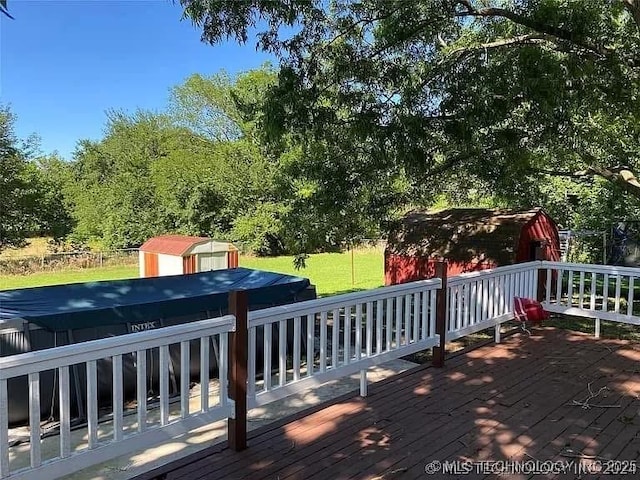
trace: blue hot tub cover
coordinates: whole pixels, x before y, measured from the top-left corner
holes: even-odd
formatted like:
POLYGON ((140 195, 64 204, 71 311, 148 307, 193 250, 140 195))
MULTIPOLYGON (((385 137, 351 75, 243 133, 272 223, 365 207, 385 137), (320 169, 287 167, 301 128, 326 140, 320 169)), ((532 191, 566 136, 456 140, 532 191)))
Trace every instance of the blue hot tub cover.
POLYGON ((310 285, 309 279, 276 273, 244 268, 235 268, 194 274, 84 283, 0 291, 0 321, 19 318, 35 324, 50 331, 63 331, 75 329, 150 321, 157 319, 193 315, 203 312, 226 313, 229 292, 235 290, 248 290, 250 309, 295 302, 297 297, 310 285))

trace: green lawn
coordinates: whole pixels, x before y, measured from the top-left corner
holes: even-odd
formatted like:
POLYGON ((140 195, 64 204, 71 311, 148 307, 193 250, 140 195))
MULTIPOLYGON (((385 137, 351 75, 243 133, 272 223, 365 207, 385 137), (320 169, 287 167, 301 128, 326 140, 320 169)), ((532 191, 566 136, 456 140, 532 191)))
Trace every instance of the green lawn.
MULTIPOLYGON (((296 271, 293 266, 293 260, 291 256, 269 258, 247 257, 243 255, 240 259, 240 266, 306 277, 317 287, 318 294, 323 296, 377 287, 383 285, 383 253, 372 249, 353 252, 355 281, 351 281, 351 253, 331 253, 310 255, 306 268, 296 271)), ((134 278, 138 277, 138 266, 118 266, 54 272, 46 272, 20 276, 8 275, 0 276, 0 290, 81 282, 134 278)))
POLYGON ((311 255, 306 262, 306 268, 296 271, 293 266, 293 258, 288 256, 270 258, 240 257, 240 266, 293 275, 309 278, 312 284, 316 285, 318 295, 325 296, 359 290, 369 289, 382 286, 384 281, 383 253, 377 249, 354 251, 354 280, 352 284, 351 273, 351 254, 347 252, 343 253, 327 253, 311 255))

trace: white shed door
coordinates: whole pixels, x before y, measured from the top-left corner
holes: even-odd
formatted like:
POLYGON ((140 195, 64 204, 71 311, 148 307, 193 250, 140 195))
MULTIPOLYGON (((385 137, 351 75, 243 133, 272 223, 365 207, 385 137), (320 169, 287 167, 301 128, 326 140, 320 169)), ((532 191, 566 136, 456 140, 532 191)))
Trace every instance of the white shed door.
POLYGON ((226 252, 221 252, 217 253, 198 254, 198 272, 202 272, 227 268, 227 263, 226 252))

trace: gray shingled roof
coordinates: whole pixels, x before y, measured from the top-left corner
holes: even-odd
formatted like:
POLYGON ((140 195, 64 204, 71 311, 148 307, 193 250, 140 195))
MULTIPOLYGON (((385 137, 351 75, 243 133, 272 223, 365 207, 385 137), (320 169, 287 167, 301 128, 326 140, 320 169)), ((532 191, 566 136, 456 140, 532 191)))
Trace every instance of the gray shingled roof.
POLYGON ((397 223, 390 232, 387 244, 387 251, 392 254, 412 256, 435 256, 461 261, 469 261, 475 259, 486 259, 494 261, 498 264, 508 264, 514 261, 521 229, 525 225, 541 212, 540 208, 522 211, 499 209, 467 208, 453 208, 439 211, 414 210, 410 212, 397 223))

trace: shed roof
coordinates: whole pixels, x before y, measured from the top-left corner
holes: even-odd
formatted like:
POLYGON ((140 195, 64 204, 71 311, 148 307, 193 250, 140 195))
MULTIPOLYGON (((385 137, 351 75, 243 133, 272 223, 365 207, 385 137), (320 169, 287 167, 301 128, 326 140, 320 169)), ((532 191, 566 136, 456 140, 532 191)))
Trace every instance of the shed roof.
POLYGON ((501 209, 467 208, 454 208, 438 211, 415 210, 410 212, 397 223, 389 234, 387 251, 393 254, 413 256, 438 256, 464 261, 489 259, 501 263, 512 263, 522 228, 539 214, 544 213, 541 208, 521 211, 501 209))
POLYGON ((199 237, 180 235, 164 235, 150 238, 140 247, 140 251, 162 254, 181 256, 183 255, 196 245, 202 244, 213 240, 206 237, 199 237))

